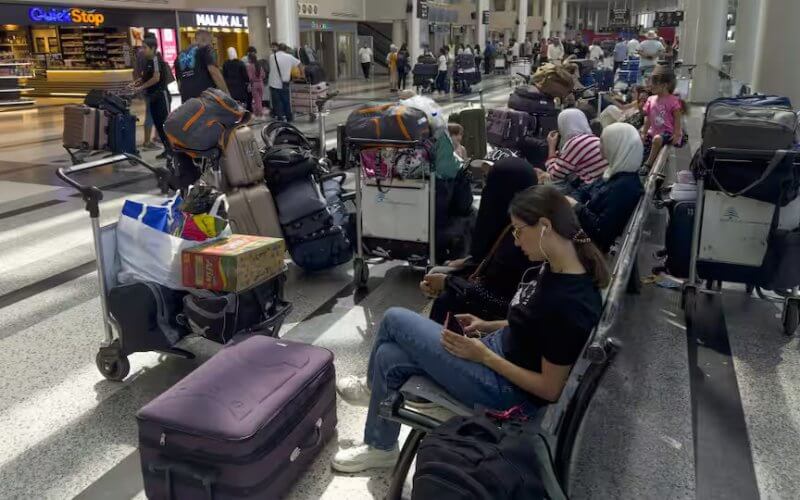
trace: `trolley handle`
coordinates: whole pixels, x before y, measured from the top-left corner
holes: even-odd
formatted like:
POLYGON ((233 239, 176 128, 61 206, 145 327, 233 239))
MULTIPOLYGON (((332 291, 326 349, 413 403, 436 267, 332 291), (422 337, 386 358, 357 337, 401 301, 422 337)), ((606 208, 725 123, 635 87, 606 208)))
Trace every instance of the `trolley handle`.
POLYGON ((156 175, 159 187, 166 193, 171 175, 167 169, 150 165, 137 156, 128 153, 124 153, 93 161, 71 166, 58 168, 56 172, 57 177, 78 191, 81 195, 86 204, 85 208, 92 218, 97 218, 99 215, 99 203, 103 198, 103 193, 97 186, 88 186, 80 183, 71 177, 74 174, 102 167, 123 161, 129 161, 145 167, 156 175))
POLYGON ((339 95, 339 91, 334 91, 329 93, 328 92, 327 96, 316 99, 316 105, 321 112, 323 108, 326 103, 331 100, 335 98, 339 95))
POLYGON ((388 140, 357 138, 346 138, 345 142, 354 145, 381 146, 393 147, 391 146, 408 147, 413 147, 418 146, 422 143, 419 141, 388 140))

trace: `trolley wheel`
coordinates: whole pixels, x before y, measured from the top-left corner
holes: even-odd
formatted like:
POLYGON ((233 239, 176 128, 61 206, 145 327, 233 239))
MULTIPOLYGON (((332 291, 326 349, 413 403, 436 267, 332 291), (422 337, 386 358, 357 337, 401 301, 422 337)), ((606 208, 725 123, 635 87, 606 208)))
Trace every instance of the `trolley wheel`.
POLYGON ((361 258, 355 258, 353 262, 354 268, 354 284, 357 289, 362 289, 366 288, 369 278, 369 269, 367 264, 365 260, 361 258))
POLYGON ((795 300, 787 300, 784 306, 783 317, 783 333, 788 336, 793 336, 800 324, 800 303, 795 300))
POLYGON ((101 374, 107 379, 113 381, 122 381, 127 377, 130 371, 130 364, 128 358, 120 354, 110 357, 101 350, 96 357, 96 365, 101 374))

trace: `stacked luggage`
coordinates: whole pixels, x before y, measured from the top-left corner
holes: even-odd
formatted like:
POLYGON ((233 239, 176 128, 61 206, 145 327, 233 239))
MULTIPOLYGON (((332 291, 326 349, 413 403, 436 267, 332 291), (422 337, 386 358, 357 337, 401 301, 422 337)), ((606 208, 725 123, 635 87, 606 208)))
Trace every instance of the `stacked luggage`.
POLYGON ((424 54, 419 56, 417 62, 412 70, 413 76, 413 85, 418 88, 418 93, 422 94, 427 93, 432 93, 435 89, 435 82, 438 72, 438 66, 435 57, 430 54, 424 54))
POLYGON ((92 90, 87 95, 82 105, 69 104, 64 107, 63 145, 75 162, 78 162, 75 153, 79 151, 86 152, 100 150, 109 150, 116 154, 124 153, 137 154, 135 134, 136 117, 130 113, 129 102, 123 98, 106 91, 92 90))
POLYGON ((466 94, 471 92, 471 85, 481 81, 481 74, 476 66, 474 56, 470 54, 460 54, 456 56, 453 76, 454 90, 459 93, 466 94))
POLYGON ((318 83, 292 82, 290 87, 291 103, 293 112, 308 115, 312 120, 316 117, 317 111, 317 100, 323 98, 327 97, 329 89, 328 83, 323 81, 318 83))
POLYGON ((637 84, 639 80, 639 64, 640 60, 637 58, 630 58, 623 62, 621 67, 617 72, 616 80, 618 84, 621 83, 629 86, 637 84))

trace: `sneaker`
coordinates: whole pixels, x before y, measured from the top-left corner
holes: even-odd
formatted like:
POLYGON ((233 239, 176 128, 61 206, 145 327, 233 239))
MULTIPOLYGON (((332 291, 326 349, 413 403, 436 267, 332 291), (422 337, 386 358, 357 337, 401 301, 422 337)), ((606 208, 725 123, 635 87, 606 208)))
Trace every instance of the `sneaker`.
POLYGON ((399 450, 396 443, 392 450, 386 451, 377 449, 365 444, 361 444, 350 448, 340 449, 334 456, 331 461, 331 466, 335 471, 347 473, 356 473, 375 468, 390 468, 394 467, 399 455, 399 450))
POLYGON ((155 150, 159 149, 158 145, 157 147, 153 142, 146 142, 142 144, 141 149, 147 151, 155 150))
POLYGON ((343 400, 350 404, 350 405, 368 407, 371 396, 371 391, 367 383, 366 377, 361 377, 352 376, 342 378, 337 381, 337 392, 343 400))

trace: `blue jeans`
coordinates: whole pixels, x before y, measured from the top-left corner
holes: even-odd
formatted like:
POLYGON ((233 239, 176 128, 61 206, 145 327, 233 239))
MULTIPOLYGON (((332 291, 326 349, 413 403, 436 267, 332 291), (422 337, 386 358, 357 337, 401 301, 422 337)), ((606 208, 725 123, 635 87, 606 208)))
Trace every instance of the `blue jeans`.
POLYGON ((272 114, 273 118, 290 122, 294 119, 291 107, 290 92, 287 83, 284 88, 278 89, 270 87, 271 94, 272 114))
POLYGON ((438 71, 436 81, 436 86, 437 90, 443 93, 449 93, 449 88, 447 80, 448 75, 447 71, 438 71))
MULTIPOLYGON (((480 364, 453 356, 444 349, 440 342, 442 326, 409 310, 397 307, 388 309, 380 324, 369 360, 368 373, 368 383, 372 389, 363 442, 382 451, 392 449, 397 441, 401 424, 381 418, 378 413, 380 405, 392 392, 398 390, 412 375, 425 375, 439 384, 460 402, 470 407, 480 406, 493 409, 505 409, 519 404, 530 403, 526 393, 492 370, 480 364)), ((501 336, 496 332, 483 340, 486 345, 495 352, 502 355, 501 336)))

